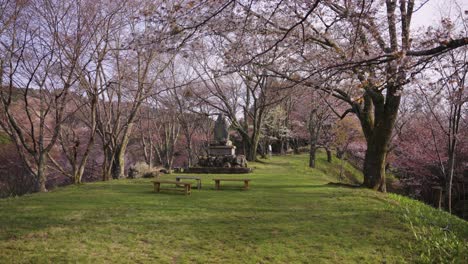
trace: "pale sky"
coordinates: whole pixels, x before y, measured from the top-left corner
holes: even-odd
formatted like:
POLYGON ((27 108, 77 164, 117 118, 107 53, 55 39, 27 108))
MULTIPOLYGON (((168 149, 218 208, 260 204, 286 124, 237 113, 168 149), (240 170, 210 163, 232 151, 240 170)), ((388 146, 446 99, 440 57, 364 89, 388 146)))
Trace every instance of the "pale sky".
MULTIPOLYGON (((460 8, 465 12, 468 8, 468 0, 429 0, 424 6, 413 15, 412 28, 414 30, 420 27, 426 27, 430 25, 435 25, 439 23, 441 17, 449 17, 453 18, 460 15, 460 8)), ((468 20, 468 14, 463 13, 464 18, 468 20)), ((420 1, 416 1, 418 2, 415 8, 420 5, 420 1)))

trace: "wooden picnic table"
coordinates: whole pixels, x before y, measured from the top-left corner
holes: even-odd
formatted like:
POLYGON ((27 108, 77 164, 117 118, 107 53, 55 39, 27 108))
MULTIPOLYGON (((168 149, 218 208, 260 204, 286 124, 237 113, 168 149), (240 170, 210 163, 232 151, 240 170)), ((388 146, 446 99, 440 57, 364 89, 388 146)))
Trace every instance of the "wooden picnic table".
POLYGON ((243 181, 244 183, 243 189, 246 190, 250 189, 249 188, 249 182, 252 180, 248 179, 244 179, 246 178, 241 179, 227 178, 216 178, 212 180, 216 181, 215 182, 215 188, 216 190, 220 190, 220 182, 223 181, 243 181))
POLYGON ((169 190, 175 190, 177 191, 181 189, 176 188, 180 186, 184 188, 182 191, 186 194, 184 195, 190 195, 191 193, 191 183, 178 181, 160 180, 155 180, 154 182, 153 180, 154 187, 154 191, 159 193, 162 188, 161 189, 161 184, 173 184, 177 187, 175 188, 164 188, 162 189, 169 190))
POLYGON ((192 176, 180 175, 181 176, 176 176, 176 181, 180 181, 182 179, 192 180, 196 180, 197 182, 197 189, 200 190, 201 188, 201 177, 192 176))

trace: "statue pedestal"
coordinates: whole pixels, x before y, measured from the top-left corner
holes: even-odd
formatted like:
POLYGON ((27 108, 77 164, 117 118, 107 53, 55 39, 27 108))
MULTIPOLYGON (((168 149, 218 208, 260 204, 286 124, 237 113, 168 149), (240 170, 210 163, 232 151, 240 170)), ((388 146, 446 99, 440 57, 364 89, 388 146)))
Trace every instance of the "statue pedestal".
POLYGON ((235 151, 236 147, 234 146, 209 146, 209 155, 218 156, 227 156, 227 155, 231 156, 235 156, 235 151))
POLYGON ((192 173, 247 173, 251 172, 251 168, 247 168, 247 161, 244 155, 236 155, 235 153, 236 147, 231 145, 210 144, 208 148, 208 156, 203 156, 199 157, 197 167, 192 167, 183 172, 192 173))
POLYGON ((251 172, 251 168, 247 168, 247 161, 244 155, 236 155, 236 148, 229 139, 229 125, 222 114, 219 114, 215 124, 214 135, 214 140, 208 142, 207 156, 203 156, 199 157, 197 167, 188 168, 185 172, 192 173, 247 173, 251 172))

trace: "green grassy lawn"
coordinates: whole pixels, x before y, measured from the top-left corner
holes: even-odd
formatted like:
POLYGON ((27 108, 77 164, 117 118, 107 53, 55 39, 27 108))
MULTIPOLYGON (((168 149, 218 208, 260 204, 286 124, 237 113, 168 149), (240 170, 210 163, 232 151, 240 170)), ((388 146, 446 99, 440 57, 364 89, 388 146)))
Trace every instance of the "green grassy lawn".
MULTIPOLYGON (((339 163, 327 164, 323 155, 319 155, 318 168, 312 170, 307 167, 307 156, 301 156, 274 157, 263 163, 250 163, 256 170, 247 177, 252 179, 250 191, 245 191, 235 188, 243 183, 222 183, 226 188, 220 191, 213 190, 214 185, 211 179, 220 175, 203 175, 203 191, 193 190, 191 197, 175 193, 153 193, 150 179, 109 181, 59 188, 50 192, 0 200, 0 263, 53 263, 68 262, 91 263, 371 263, 411 263, 423 260, 426 239, 421 234, 436 232, 448 222, 451 231, 440 234, 450 233, 449 241, 456 244, 460 264, 466 260, 466 242, 468 238, 468 223, 417 202, 394 195, 381 194, 368 190, 327 185, 329 181, 338 182, 339 163)), ((357 170, 345 163, 347 177, 362 178, 357 170)), ((162 178, 173 179, 175 175, 166 175, 162 178)))

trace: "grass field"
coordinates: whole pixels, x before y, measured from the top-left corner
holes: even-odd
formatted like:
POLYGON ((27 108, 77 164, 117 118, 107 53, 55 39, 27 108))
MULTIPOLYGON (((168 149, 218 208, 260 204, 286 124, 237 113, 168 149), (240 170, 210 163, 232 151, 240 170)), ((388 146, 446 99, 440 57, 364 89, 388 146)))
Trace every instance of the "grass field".
MULTIPOLYGON (((252 179, 250 191, 243 191, 234 187, 241 183, 227 183, 229 188, 219 191, 213 190, 214 185, 211 179, 220 175, 203 176, 203 191, 194 190, 190 197, 175 193, 153 193, 150 179, 126 180, 93 183, 56 189, 50 192, 0 200, 0 263, 57 263, 66 262, 89 263, 399 263, 450 259, 442 254, 448 250, 459 264, 467 260, 466 244, 468 237, 468 226, 467 222, 414 201, 394 195, 387 195, 367 190, 327 185, 328 182, 338 182, 338 162, 331 164, 326 163, 323 155, 319 155, 318 168, 312 170, 307 167, 307 156, 274 157, 263 163, 249 164, 257 169, 247 177, 252 179), (448 249, 432 246, 433 241, 450 244, 448 249), (448 225, 449 231, 441 230, 448 225)), ((362 177, 357 170, 345 163, 347 176, 358 179, 362 177)), ((163 178, 174 178, 173 174, 163 178)))

